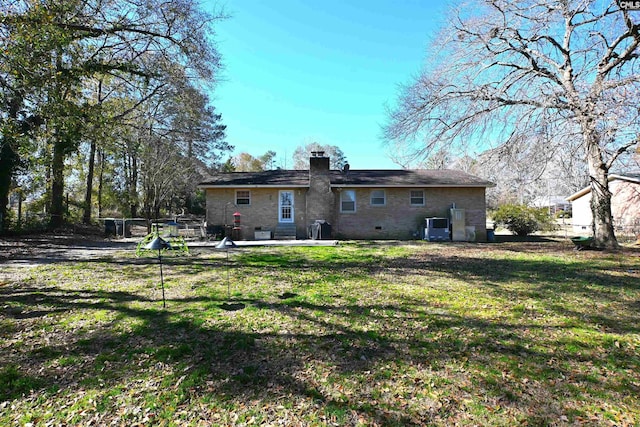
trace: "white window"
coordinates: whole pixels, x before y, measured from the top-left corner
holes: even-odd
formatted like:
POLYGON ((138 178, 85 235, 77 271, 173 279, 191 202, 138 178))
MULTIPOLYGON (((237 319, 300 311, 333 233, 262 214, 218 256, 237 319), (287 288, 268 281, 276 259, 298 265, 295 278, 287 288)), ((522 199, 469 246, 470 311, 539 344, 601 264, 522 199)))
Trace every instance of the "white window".
POLYGON ((384 206, 386 203, 385 191, 383 190, 372 190, 371 193, 370 204, 376 206, 384 206))
POLYGON ((237 190, 236 193, 236 205, 250 205, 251 203, 250 191, 248 190, 237 190))
POLYGON ((340 208, 341 212, 349 213, 356 212, 356 195, 355 190, 344 190, 339 194, 341 194, 340 199, 341 203, 340 208))
POLYGON ((294 193, 295 192, 291 191, 284 190, 279 192, 279 222, 285 222, 290 223, 294 222, 294 193))
POLYGON ((424 191, 422 190, 412 190, 410 193, 410 202, 411 206, 424 206, 425 204, 424 191))

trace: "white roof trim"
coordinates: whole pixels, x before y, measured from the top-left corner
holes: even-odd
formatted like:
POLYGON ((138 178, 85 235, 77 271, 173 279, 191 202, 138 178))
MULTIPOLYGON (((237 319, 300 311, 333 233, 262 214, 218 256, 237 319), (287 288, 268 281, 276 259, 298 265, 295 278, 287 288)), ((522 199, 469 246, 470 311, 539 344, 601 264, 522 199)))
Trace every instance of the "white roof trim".
MULTIPOLYGON (((633 177, 617 174, 611 174, 607 177, 609 182, 616 180, 621 180, 640 184, 640 179, 633 177)), ((571 202, 591 192, 591 188, 592 187, 588 186, 566 198, 567 201, 571 202)))
POLYGON ((590 187, 587 187, 573 194, 565 199, 566 200, 570 202, 572 202, 577 199, 589 193, 590 193, 591 189, 590 187))
POLYGON ((640 178, 617 174, 612 174, 610 175, 609 176, 609 181, 616 179, 632 182, 636 183, 640 183, 640 178))

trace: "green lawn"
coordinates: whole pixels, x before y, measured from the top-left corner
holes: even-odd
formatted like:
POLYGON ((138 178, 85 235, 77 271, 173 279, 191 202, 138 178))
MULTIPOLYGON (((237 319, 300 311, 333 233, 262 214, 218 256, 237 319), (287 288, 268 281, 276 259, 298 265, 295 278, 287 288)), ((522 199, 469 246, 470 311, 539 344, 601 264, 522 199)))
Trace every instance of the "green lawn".
POLYGON ((167 308, 163 310, 157 258, 137 258, 130 252, 97 261, 61 263, 30 268, 0 265, 0 425, 285 425, 479 425, 494 426, 593 425, 640 426, 640 249, 617 252, 575 251, 570 243, 437 244, 422 242, 359 242, 330 247, 247 248, 232 252, 228 271, 224 253, 203 250, 197 255, 163 258, 167 308))

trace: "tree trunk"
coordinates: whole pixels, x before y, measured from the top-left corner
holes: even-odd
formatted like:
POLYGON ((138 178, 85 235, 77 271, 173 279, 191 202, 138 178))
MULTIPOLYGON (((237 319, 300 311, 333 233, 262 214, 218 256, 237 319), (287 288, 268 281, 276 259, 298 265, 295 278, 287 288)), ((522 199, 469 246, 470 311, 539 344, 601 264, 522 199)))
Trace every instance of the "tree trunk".
POLYGON ((20 229, 22 228, 22 215, 23 195, 22 191, 21 189, 18 193, 18 205, 17 224, 17 228, 20 229))
POLYGON ((94 168, 96 149, 96 145, 95 140, 92 140, 90 146, 90 151, 88 168, 87 177, 85 199, 84 205, 83 224, 90 224, 91 220, 92 204, 92 194, 93 186, 94 168))
MULTIPOLYGON (((20 160, 18 155, 12 146, 13 138, 7 135, 2 135, 0 138, 0 230, 7 230, 9 225, 9 212, 7 208, 9 201, 9 193, 14 171, 20 160)), ((16 97, 9 100, 9 108, 8 115, 10 119, 17 120, 19 111, 22 104, 22 97, 16 97)))
POLYGON ((137 158, 134 154, 131 158, 132 162, 131 167, 131 181, 129 186, 130 208, 130 213, 132 218, 136 218, 138 215, 138 204, 137 187, 138 171, 137 158))
MULTIPOLYGON (((92 203, 92 196, 94 172, 96 149, 95 135, 91 142, 87 177, 87 181, 85 198, 83 219, 83 223, 88 225, 91 221, 92 203)), ((102 104, 102 79, 99 79, 97 89, 97 103, 100 107, 102 104)), ((98 126, 94 126, 94 135, 98 134, 97 130, 98 126)))
POLYGON ((102 198, 103 186, 104 164, 104 154, 103 150, 99 150, 98 155, 100 167, 99 178, 97 199, 98 205, 98 218, 102 218, 102 198))
POLYGON ((587 158, 589 170, 591 193, 592 227, 596 247, 606 249, 617 249, 619 246, 615 236, 612 218, 611 203, 611 193, 609 189, 608 174, 608 169, 602 158, 601 148, 598 143, 596 132, 592 130, 591 132, 586 132, 587 158))
POLYGON ((9 200, 9 192, 14 169, 18 160, 18 158, 5 137, 3 140, 0 140, 0 221, 2 222, 0 225, 0 230, 7 230, 9 225, 9 217, 7 208, 9 200))
POLYGON ((53 229, 60 227, 63 223, 64 205, 64 169, 65 143, 56 138, 53 145, 52 174, 51 199, 50 218, 49 226, 53 229))

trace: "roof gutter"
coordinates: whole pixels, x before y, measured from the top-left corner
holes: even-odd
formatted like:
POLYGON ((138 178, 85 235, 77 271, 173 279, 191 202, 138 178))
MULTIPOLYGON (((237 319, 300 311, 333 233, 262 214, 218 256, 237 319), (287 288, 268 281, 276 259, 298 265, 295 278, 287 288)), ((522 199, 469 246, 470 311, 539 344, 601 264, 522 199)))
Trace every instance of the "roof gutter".
MULTIPOLYGON (((615 174, 610 174, 608 177, 608 183, 615 180, 619 180, 631 182, 640 184, 640 178, 631 177, 623 175, 615 174)), ((591 187, 588 186, 564 199, 571 202, 591 192, 591 187)))

